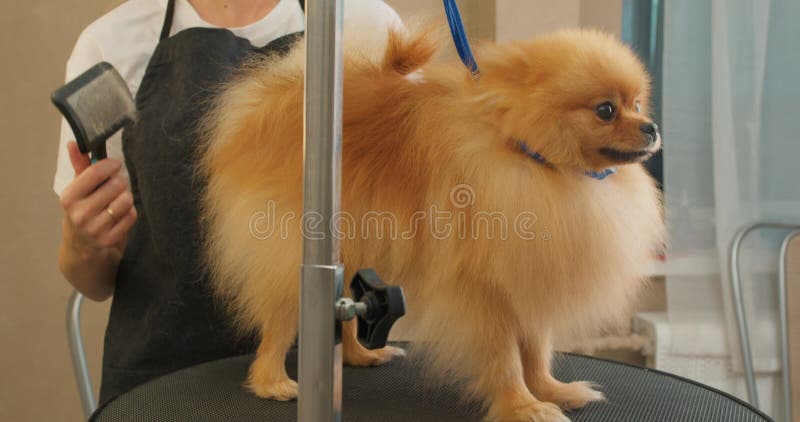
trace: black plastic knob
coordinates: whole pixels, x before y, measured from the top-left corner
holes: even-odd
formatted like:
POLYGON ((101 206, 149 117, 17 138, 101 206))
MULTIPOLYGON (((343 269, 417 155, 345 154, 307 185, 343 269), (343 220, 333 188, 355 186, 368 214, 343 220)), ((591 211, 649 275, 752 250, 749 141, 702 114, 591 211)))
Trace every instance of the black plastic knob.
POLYGON ((385 348, 389 333, 394 323, 405 314, 405 300, 402 287, 385 284, 373 269, 361 269, 355 275, 350 285, 354 301, 366 304, 367 308, 366 312, 358 317, 357 324, 357 336, 360 343, 369 349, 385 348))

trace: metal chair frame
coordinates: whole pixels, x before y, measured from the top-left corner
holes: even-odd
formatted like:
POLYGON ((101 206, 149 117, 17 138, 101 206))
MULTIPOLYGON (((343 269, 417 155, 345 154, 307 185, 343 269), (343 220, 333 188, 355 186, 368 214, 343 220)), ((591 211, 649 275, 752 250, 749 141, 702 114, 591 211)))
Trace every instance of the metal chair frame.
POLYGON ((750 343, 741 285, 740 264, 740 250, 742 242, 748 234, 756 230, 765 229, 787 229, 792 230, 784 238, 781 244, 779 259, 779 315, 780 333, 782 390, 784 398, 784 411, 790 421, 792 408, 791 397, 791 387, 789 378, 788 321, 786 290, 786 254, 788 245, 795 237, 800 236, 800 224, 769 222, 756 222, 740 228, 734 236, 731 242, 729 258, 730 270, 730 282, 737 322, 739 337, 740 349, 748 395, 748 400, 754 407, 759 408, 759 402, 750 343))
POLYGON ((68 342, 75 378, 84 416, 88 420, 97 407, 96 401, 94 397, 93 388, 88 368, 81 330, 81 309, 84 296, 76 290, 73 290, 68 301, 66 316, 68 342))

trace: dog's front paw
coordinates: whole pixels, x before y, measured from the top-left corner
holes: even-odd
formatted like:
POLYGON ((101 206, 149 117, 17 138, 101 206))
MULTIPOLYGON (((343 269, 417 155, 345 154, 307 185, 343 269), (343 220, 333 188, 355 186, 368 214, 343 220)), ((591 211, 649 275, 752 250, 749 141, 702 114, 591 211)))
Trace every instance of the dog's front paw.
POLYGON ((537 401, 532 401, 521 406, 517 406, 512 408, 495 409, 491 409, 487 417, 487 421, 508 422, 570 422, 569 418, 565 416, 560 408, 552 403, 537 401))
POLYGON ((293 380, 287 378, 283 380, 263 383, 252 380, 248 381, 247 388, 260 398, 282 401, 287 401, 297 398, 298 392, 298 384, 293 380))
POLYGON ((605 399, 603 393, 595 389, 596 385, 585 381, 578 381, 569 383, 555 383, 548 386, 547 390, 541 393, 541 399, 555 404, 566 410, 570 410, 580 408, 593 401, 600 401, 605 399))
POLYGON ((365 348, 360 346, 351 349, 345 348, 343 355, 343 360, 346 365, 360 367, 375 366, 379 366, 388 362, 395 358, 407 356, 405 350, 399 347, 387 346, 379 349, 371 350, 365 348))

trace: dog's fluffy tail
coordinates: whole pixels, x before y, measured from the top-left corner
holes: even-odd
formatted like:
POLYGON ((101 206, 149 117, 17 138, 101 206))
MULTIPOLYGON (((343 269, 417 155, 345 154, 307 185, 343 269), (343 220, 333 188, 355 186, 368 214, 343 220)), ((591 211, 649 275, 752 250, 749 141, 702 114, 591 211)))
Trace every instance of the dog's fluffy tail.
POLYGON ((407 75, 417 70, 430 61, 437 52, 440 37, 436 32, 429 28, 421 28, 413 30, 406 30, 390 29, 388 36, 385 53, 383 58, 382 67, 384 71, 396 72, 402 75, 407 75))

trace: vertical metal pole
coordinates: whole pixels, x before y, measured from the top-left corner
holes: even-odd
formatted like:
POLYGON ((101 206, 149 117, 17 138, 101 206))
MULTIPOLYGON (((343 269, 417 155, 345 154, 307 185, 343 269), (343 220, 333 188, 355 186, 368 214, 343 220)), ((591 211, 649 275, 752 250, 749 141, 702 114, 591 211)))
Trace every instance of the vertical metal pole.
POLYGON ((337 422, 341 420, 341 344, 336 344, 334 305, 342 290, 343 267, 339 262, 339 240, 332 236, 331 221, 339 211, 342 113, 342 66, 341 49, 342 13, 341 0, 306 0, 306 41, 304 170, 303 263, 301 270, 299 346, 299 377, 298 422, 337 422))

